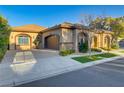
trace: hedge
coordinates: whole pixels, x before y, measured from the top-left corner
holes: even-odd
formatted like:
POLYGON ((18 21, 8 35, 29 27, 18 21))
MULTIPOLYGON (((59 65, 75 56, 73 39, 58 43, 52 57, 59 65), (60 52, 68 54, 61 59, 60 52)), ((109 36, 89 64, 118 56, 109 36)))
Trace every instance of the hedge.
POLYGON ((91 48, 91 51, 98 52, 102 52, 102 50, 98 48, 91 48))
POLYGON ((58 53, 62 56, 66 56, 71 54, 75 52, 75 51, 71 49, 69 50, 63 50, 58 53))

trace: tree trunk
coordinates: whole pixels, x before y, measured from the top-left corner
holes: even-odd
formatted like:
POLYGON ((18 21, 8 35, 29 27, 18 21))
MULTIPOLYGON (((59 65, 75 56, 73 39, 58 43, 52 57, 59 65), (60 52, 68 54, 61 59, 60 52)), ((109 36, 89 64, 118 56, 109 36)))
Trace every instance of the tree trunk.
POLYGON ((89 57, 91 57, 91 36, 89 31, 88 33, 88 49, 89 57))

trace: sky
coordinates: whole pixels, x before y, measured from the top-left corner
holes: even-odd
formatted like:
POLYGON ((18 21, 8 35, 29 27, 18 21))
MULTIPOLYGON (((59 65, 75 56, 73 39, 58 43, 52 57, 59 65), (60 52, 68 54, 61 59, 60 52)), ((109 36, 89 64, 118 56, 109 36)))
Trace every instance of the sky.
POLYGON ((65 22, 80 23, 80 21, 82 18, 81 14, 91 14, 96 16, 103 15, 109 16, 116 17, 124 16, 124 6, 120 6, 114 5, 116 6, 106 5, 79 5, 57 5, 59 6, 53 5, 34 5, 9 5, 3 6, 5 5, 0 5, 0 15, 4 16, 8 20, 10 25, 13 26, 18 26, 30 24, 34 24, 46 27, 50 27, 55 25, 58 24, 65 22))

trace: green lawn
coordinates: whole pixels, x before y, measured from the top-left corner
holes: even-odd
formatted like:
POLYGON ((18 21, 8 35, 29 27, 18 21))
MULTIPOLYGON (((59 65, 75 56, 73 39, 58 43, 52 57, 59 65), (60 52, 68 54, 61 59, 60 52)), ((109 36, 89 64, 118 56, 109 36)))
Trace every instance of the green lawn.
POLYGON ((92 55, 91 57, 87 56, 75 57, 71 58, 82 63, 84 63, 92 61, 100 60, 106 58, 114 57, 118 55, 111 53, 106 53, 102 54, 92 55))

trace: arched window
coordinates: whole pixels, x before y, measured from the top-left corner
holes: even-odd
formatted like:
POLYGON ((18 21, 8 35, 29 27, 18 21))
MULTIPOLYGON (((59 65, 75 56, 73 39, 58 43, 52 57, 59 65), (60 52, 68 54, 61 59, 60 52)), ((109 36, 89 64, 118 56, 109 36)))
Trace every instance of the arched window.
POLYGON ((18 39, 18 44, 21 45, 29 45, 29 36, 24 36, 26 35, 23 36, 19 36, 18 39))
POLYGON ((95 37, 94 35, 92 38, 93 47, 96 48, 97 48, 98 45, 96 44, 98 44, 97 39, 96 35, 95 37))

